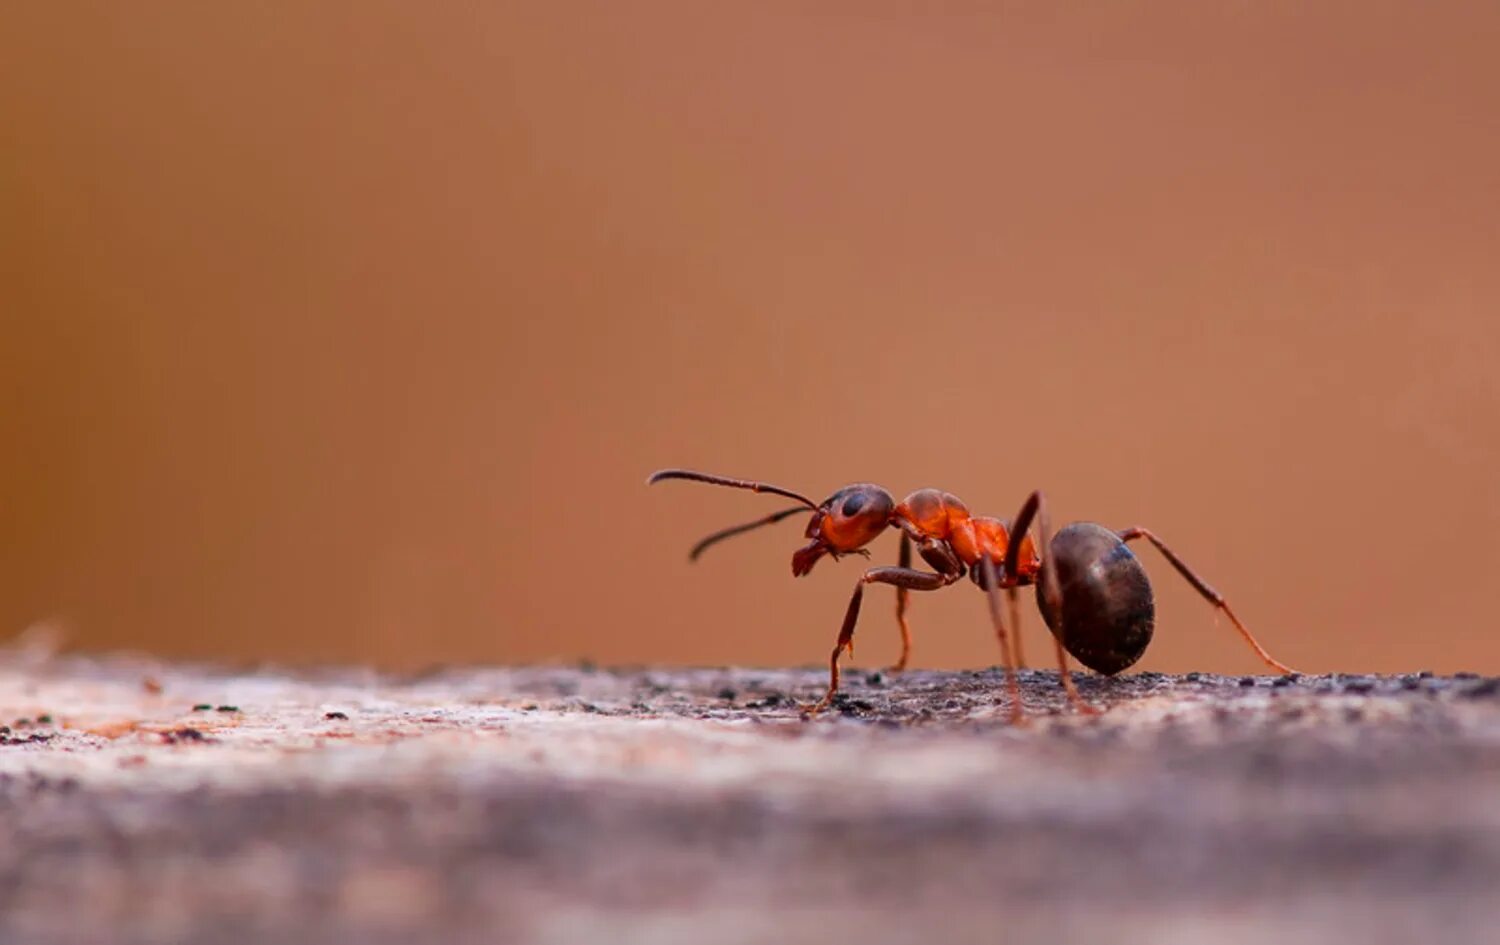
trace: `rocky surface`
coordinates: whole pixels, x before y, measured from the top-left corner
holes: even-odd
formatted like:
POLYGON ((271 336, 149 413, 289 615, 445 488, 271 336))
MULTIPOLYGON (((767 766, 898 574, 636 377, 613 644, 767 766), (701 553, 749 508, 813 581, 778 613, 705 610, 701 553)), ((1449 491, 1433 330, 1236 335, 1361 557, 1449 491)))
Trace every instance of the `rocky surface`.
POLYGON ((1029 724, 1010 726, 998 672, 851 673, 837 709, 808 720, 792 701, 818 695, 819 671, 531 668, 446 671, 399 679, 361 671, 239 672, 125 660, 62 659, 0 668, 0 860, 0 939, 36 942, 809 942, 1026 941, 1277 942, 1485 939, 1500 920, 1500 678, 1461 677, 1082 677, 1083 695, 1107 711, 1088 717, 1066 710, 1052 673, 1022 674, 1029 724))

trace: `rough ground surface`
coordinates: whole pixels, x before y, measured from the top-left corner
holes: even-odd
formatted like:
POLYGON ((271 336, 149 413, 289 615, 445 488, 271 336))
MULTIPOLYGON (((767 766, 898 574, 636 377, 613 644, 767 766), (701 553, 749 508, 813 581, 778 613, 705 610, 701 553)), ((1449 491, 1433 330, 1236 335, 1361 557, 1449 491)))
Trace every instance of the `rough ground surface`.
POLYGON ((809 722, 786 700, 817 695, 818 671, 491 669, 392 678, 351 671, 295 675, 69 659, 0 669, 0 893, 0 939, 33 942, 866 942, 1061 941, 1242 942, 1484 940, 1500 924, 1500 680, 1479 678, 1137 676, 1082 679, 1084 694, 1109 710, 1094 718, 1063 712, 1052 673, 1024 674, 1031 725, 1007 725, 997 673, 850 674, 842 707, 809 722))

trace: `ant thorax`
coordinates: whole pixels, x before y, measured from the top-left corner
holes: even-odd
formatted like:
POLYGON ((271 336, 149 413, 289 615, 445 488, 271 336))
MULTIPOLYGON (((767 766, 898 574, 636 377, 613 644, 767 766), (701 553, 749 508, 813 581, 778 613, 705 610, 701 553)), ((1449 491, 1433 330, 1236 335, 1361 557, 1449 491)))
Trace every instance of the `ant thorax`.
POLYGON ((951 494, 940 490, 928 488, 915 491, 906 497, 895 510, 895 517, 905 524, 914 537, 945 541, 949 540, 955 527, 969 519, 969 510, 963 502, 951 494))

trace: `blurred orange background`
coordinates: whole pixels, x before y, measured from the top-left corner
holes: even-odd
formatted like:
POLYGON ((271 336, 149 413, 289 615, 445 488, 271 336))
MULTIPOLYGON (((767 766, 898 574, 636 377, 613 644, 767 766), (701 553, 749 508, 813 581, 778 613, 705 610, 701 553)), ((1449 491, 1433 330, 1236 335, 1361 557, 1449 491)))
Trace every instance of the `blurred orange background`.
MULTIPOLYGON (((71 645, 233 660, 368 661, 395 668, 469 660, 813 664, 830 648, 861 559, 790 578, 795 522, 743 537, 689 566, 684 552, 702 533, 776 509, 775 499, 690 484, 642 485, 653 468, 680 465, 770 480, 820 497, 849 481, 951 489, 978 511, 1009 518, 1030 488, 1046 488, 1059 518, 1153 527, 1224 592, 1274 655, 1305 670, 1500 670, 1495 608, 1500 328, 1500 8, 1493 4, 1120 3, 919 4, 359 4, 10 4, 0 16, 0 496, 0 636, 55 624, 71 645)), ((1160 591, 1157 639, 1140 669, 1261 672, 1261 664, 1153 552, 1141 551, 1160 591)), ((918 666, 991 665, 997 660, 982 598, 968 583, 913 603, 918 666)), ((897 652, 887 589, 868 596, 857 664, 882 665, 897 652)), ((1042 624, 1028 603, 1028 650, 1041 662, 1042 624)))

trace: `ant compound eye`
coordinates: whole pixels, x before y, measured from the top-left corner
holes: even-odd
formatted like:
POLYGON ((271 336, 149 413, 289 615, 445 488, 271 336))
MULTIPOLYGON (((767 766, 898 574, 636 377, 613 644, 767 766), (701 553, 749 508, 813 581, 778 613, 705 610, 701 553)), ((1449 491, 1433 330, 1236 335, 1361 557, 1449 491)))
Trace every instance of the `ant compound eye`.
POLYGON ((827 500, 824 506, 834 518, 844 521, 859 519, 879 519, 884 525, 884 520, 889 518, 894 508, 894 503, 889 494, 879 487, 869 484, 857 484, 840 490, 827 500))

